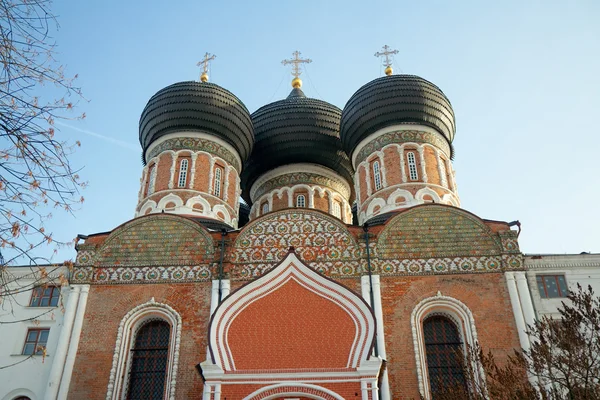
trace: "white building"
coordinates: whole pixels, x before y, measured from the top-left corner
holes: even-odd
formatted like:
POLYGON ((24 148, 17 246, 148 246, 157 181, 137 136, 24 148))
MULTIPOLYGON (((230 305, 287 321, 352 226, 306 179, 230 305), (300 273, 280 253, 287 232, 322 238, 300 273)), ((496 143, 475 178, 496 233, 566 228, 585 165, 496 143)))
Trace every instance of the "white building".
POLYGON ((3 290, 0 307, 0 400, 12 400, 65 399, 69 383, 79 339, 83 314, 87 298, 88 285, 68 285, 68 268, 64 266, 30 266, 11 267, 2 272, 3 290))
POLYGON ((559 317, 558 309, 568 294, 568 290, 576 290, 577 284, 581 285, 585 290, 589 284, 593 289, 596 295, 600 297, 600 254, 581 253, 583 254, 547 255, 525 255, 524 262, 527 272, 527 278, 536 315, 539 318, 546 315, 555 318, 559 317))

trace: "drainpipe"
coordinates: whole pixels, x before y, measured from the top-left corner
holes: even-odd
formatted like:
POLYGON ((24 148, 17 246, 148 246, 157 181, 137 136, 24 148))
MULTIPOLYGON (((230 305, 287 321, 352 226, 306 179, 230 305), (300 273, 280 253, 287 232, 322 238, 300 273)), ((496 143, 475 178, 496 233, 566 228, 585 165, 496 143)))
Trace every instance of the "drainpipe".
MULTIPOLYGON (((369 281, 369 293, 370 303, 372 310, 374 307, 374 300, 373 281, 371 267, 370 257, 369 238, 368 225, 366 222, 363 226, 363 230, 365 233, 366 248, 367 262, 369 281)), ((379 356, 378 352, 377 339, 374 344, 374 354, 377 358, 379 356)))

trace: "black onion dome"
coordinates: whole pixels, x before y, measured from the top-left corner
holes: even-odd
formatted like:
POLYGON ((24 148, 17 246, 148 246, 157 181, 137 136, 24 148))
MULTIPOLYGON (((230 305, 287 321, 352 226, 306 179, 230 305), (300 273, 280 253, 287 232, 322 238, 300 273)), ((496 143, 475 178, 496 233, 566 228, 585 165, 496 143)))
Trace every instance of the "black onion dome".
POLYGON ((343 150, 339 135, 339 127, 341 115, 341 110, 337 107, 324 101, 306 97, 300 88, 294 88, 286 99, 271 103, 260 108, 251 115, 255 133, 255 145, 251 156, 248 160, 241 175, 243 192, 242 196, 247 202, 251 202, 249 194, 252 184, 263 174, 273 169, 287 164, 306 163, 317 164, 328 168, 338 173, 353 187, 352 182, 353 171, 348 156, 343 150))
POLYGON ((151 143, 160 137, 173 132, 190 131, 199 131, 212 134, 230 144, 237 150, 243 162, 247 159, 252 149, 254 140, 252 123, 249 112, 241 100, 227 90, 215 84, 206 82, 187 81, 173 84, 158 91, 148 102, 141 115, 139 125, 139 137, 143 150, 144 156, 151 143))
POLYGON ((420 77, 412 75, 391 75, 376 79, 362 86, 350 99, 345 106, 342 113, 340 135, 345 150, 350 154, 360 142, 374 132, 387 126, 405 123, 421 124, 435 129, 445 137, 450 145, 453 140, 455 133, 455 117, 450 101, 438 87, 430 82, 420 77))

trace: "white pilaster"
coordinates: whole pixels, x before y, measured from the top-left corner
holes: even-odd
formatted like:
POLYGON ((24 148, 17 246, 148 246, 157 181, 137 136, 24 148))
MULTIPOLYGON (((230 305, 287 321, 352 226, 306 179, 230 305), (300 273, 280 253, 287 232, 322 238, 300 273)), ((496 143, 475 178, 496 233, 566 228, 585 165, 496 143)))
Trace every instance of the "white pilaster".
POLYGON ((198 154, 196 153, 192 153, 191 157, 192 161, 191 165, 190 178, 189 188, 193 190, 195 179, 196 162, 198 154))
MULTIPOLYGON (((386 361, 387 359, 384 331, 384 325, 382 308, 380 275, 372 275, 374 302, 373 309, 375 314, 378 352, 379 357, 386 361)), ((382 377, 381 386, 381 400, 389 400, 390 396, 388 370, 386 369, 382 377)))
POLYGON ((424 147, 420 145, 417 145, 417 150, 419 154, 421 166, 421 170, 423 182, 427 183, 428 181, 428 177, 426 172, 426 168, 424 154, 424 147))
POLYGON ((214 191, 214 182, 213 184, 214 169, 215 159, 211 156, 209 156, 209 182, 208 193, 212 195, 214 191))
POLYGON ((367 197, 371 196, 372 192, 371 181, 371 167, 369 163, 367 162, 364 163, 366 181, 367 189, 367 197))
POLYGON ((170 178, 168 186, 169 189, 173 189, 174 187, 175 174, 177 161, 177 153, 172 152, 174 153, 170 154, 172 155, 172 164, 170 170, 170 178))
POLYGON ((407 177, 405 165, 404 150, 404 146, 399 146, 398 149, 400 160, 401 174, 402 182, 405 183, 407 182, 407 177))
POLYGON ((228 164, 224 170, 225 175, 224 180, 224 188, 223 199, 226 203, 228 199, 229 180, 229 177, 231 169, 234 169, 229 165, 228 164))
POLYGON ((77 308, 76 316, 70 338, 69 346, 65 363, 64 370, 60 384, 60 390, 57 399, 62 400, 67 398, 69 388, 76 356, 80 339, 81 332, 87 301, 90 285, 81 285, 77 308))
POLYGON ((68 292, 67 305, 63 319, 63 325, 61 333, 53 359, 48 381, 47 387, 44 399, 48 400, 52 400, 56 399, 60 387, 60 383, 67 354, 69 341, 73 327, 80 291, 80 285, 74 285, 69 288, 68 292))
POLYGON ((530 343, 529 338, 526 332, 526 324, 522 309, 516 282, 515 279, 514 272, 506 272, 505 277, 508 288, 509 294, 510 299, 517 329, 520 343, 523 350, 530 350, 530 343))
POLYGON ((532 300, 529 289, 525 272, 521 271, 514 273, 517 286, 518 293, 526 324, 533 326, 535 319, 535 313, 532 300))

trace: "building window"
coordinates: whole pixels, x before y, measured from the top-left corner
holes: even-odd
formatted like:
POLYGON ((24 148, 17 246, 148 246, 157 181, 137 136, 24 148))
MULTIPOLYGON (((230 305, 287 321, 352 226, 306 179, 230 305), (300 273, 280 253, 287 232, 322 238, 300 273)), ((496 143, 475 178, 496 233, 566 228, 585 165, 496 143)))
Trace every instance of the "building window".
POLYGON ((155 184, 157 173, 157 169, 156 165, 151 166, 149 182, 148 191, 148 195, 150 195, 153 193, 154 193, 155 188, 155 184))
POLYGON ((269 212, 269 206, 268 202, 265 202, 262 206, 262 213, 263 215, 269 212))
POLYGON ((178 183, 178 187, 182 188, 186 186, 186 182, 188 169, 188 160, 186 159, 182 159, 180 165, 180 169, 178 183))
POLYGON ((24 345, 22 355, 39 355, 44 354, 47 344, 49 333, 49 329, 39 329, 29 329, 27 333, 26 340, 24 345))
POLYGON ((414 152, 408 152, 407 155, 409 174, 410 180, 416 181, 418 178, 417 168, 415 155, 414 152))
POLYGON ((54 286, 50 286, 46 287, 37 287, 33 289, 32 296, 30 300, 29 307, 53 307, 57 306, 60 296, 60 287, 54 286))
POLYGON ((543 298, 562 298, 568 296, 568 290, 566 282, 564 275, 538 275, 536 278, 540 295, 543 298))
POLYGON ((306 207, 306 200, 305 195, 298 195, 296 198, 296 207, 306 207))
POLYGON ((453 387, 465 387, 466 383, 464 373, 464 362, 463 345, 456 324, 446 316, 437 315, 426 318, 423 324, 423 331, 428 372, 432 398, 436 399, 436 393, 440 393, 445 389, 453 387))
POLYGON ((154 399, 159 400, 164 398, 165 394, 165 384, 167 372, 169 347, 170 326, 166 321, 158 319, 159 320, 151 320, 142 325, 136 334, 134 344, 131 350, 131 358, 128 383, 127 395, 127 399, 154 399))
POLYGON ((448 186, 447 177, 447 173, 445 161, 445 160, 441 158, 439 159, 440 163, 440 169, 439 167, 440 175, 440 182, 442 186, 446 187, 448 186))
POLYGON ((223 171, 221 167, 216 167, 215 172, 214 191, 214 195, 218 197, 221 197, 222 187, 222 179, 223 171))
POLYGON ((382 189, 381 174, 379 161, 374 161, 372 166, 373 172, 373 176, 375 189, 376 191, 382 189))
POLYGON ((339 202, 335 201, 334 201, 332 205, 332 213, 335 217, 340 218, 341 218, 341 206, 339 202))

